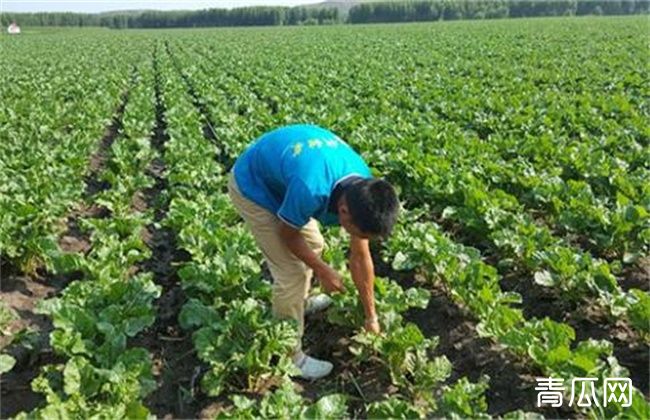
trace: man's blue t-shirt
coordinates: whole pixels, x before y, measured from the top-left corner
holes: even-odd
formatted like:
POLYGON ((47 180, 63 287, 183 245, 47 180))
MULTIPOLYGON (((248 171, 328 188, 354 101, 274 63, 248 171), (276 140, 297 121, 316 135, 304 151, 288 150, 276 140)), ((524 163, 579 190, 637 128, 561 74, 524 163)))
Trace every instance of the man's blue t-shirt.
POLYGON ((349 177, 355 176, 365 178, 372 177, 370 169, 359 155, 347 144, 332 132, 314 125, 291 125, 268 132, 255 141, 238 159, 234 166, 234 174, 237 185, 243 196, 271 212, 293 227, 300 228, 307 224, 310 218, 314 218, 326 225, 338 224, 337 215, 328 212, 329 200, 337 184, 349 177))

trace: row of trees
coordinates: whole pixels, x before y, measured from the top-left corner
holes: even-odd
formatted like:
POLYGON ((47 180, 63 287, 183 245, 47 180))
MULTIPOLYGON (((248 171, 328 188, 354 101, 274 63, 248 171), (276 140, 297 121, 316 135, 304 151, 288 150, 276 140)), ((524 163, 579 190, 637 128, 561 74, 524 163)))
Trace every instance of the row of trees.
POLYGON ((335 23, 339 21, 339 13, 337 8, 275 7, 247 7, 231 9, 212 9, 197 11, 172 11, 168 12, 156 11, 150 11, 134 16, 115 15, 108 26, 119 28, 160 28, 193 27, 247 26, 267 26, 335 23))
MULTIPOLYGON (((338 8, 292 7, 245 7, 232 9, 211 9, 196 11, 164 11, 119 12, 99 14, 64 13, 0 13, 0 22, 4 27, 15 20, 22 26, 101 26, 115 28, 155 28, 284 25, 330 24, 343 21, 338 8)), ((649 13, 650 0, 435 0, 411 1, 373 2, 359 4, 351 8, 347 20, 351 23, 399 22, 518 17, 581 15, 597 14, 616 15, 649 13)))
POLYGON ((0 21, 3 26, 15 21, 24 26, 104 26, 114 28, 165 28, 188 27, 245 26, 307 25, 336 23, 340 21, 339 10, 335 8, 281 7, 246 7, 230 9, 211 9, 196 11, 152 11, 97 14, 65 13, 0 13, 0 21))
POLYGON ((408 1, 365 3, 354 6, 349 12, 348 21, 354 23, 401 22, 444 20, 519 17, 591 15, 618 15, 648 13, 650 0, 429 0, 427 1, 408 1))
POLYGON ((27 13, 15 13, 3 11, 0 15, 0 23, 3 27, 15 21, 20 25, 27 26, 77 26, 81 27, 88 26, 101 26, 101 19, 100 15, 65 12, 49 12, 27 13))

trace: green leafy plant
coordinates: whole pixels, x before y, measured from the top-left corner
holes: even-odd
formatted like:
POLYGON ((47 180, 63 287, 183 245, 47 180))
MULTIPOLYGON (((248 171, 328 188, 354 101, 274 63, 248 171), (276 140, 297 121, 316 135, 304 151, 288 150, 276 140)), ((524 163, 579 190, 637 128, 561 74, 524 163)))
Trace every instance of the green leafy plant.
POLYGON ((440 403, 440 414, 447 418, 458 419, 473 418, 487 419, 491 417, 485 413, 487 409, 487 404, 484 393, 488 388, 489 377, 483 376, 479 382, 475 383, 469 382, 466 378, 462 378, 453 385, 444 389, 440 403))
POLYGON ((193 339, 199 357, 210 365, 210 370, 203 378, 202 382, 207 394, 215 396, 219 395, 229 383, 236 383, 242 377, 246 382, 238 384, 246 390, 255 391, 266 385, 271 381, 285 378, 297 372, 290 357, 297 344, 297 327, 290 322, 273 319, 268 309, 253 298, 229 302, 226 309, 221 314, 194 301, 190 302, 183 310, 180 317, 184 327, 201 327, 193 333, 193 339))
POLYGON ((276 418, 317 419, 338 419, 345 418, 347 413, 346 396, 339 394, 333 394, 322 397, 313 403, 307 402, 296 392, 291 384, 285 383, 282 387, 264 396, 259 402, 239 395, 232 395, 234 407, 217 415, 216 419, 243 419, 276 418))
POLYGON ((367 405, 366 410, 368 418, 377 419, 416 419, 424 417, 420 411, 410 403, 397 397, 393 396, 385 400, 371 403, 367 405))
MULTIPOLYGON (((412 308, 424 309, 429 301, 430 294, 427 290, 420 288, 410 288, 405 290, 392 280, 376 277, 374 286, 376 310, 380 323, 385 330, 391 330, 402 324, 402 313, 412 308)), ((333 295, 333 304, 328 310, 328 321, 334 324, 356 329, 363 326, 365 318, 363 307, 358 297, 358 292, 347 276, 345 281, 346 293, 333 295)))

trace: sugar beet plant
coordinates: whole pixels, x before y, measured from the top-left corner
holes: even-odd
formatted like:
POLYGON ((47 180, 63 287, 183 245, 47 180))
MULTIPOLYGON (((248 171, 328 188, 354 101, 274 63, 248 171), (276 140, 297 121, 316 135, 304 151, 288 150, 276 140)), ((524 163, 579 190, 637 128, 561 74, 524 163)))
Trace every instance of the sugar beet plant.
MULTIPOLYGON (((205 190, 221 191, 225 181, 212 155, 217 149, 201 135, 201 117, 192 107, 187 94, 174 83, 167 91, 177 108, 183 102, 188 115, 193 115, 191 126, 186 119, 181 129, 194 128, 175 135, 174 115, 167 113, 171 139, 167 152, 180 174, 188 173, 184 165, 206 167, 205 179, 215 178, 214 188, 205 183, 194 191, 176 187, 180 194, 172 200, 169 223, 178 229, 182 246, 192 254, 193 260, 182 267, 179 272, 187 291, 196 297, 184 307, 180 317, 181 325, 198 329, 193 334, 199 357, 208 363, 210 368, 203 378, 203 387, 208 394, 216 396, 226 391, 258 391, 281 379, 284 384, 252 412, 252 401, 233 395, 234 410, 224 415, 243 416, 257 415, 272 416, 281 414, 283 400, 302 401, 288 385, 289 375, 296 373, 288 357, 296 343, 295 326, 285 321, 272 320, 268 306, 269 286, 261 279, 260 256, 249 235, 238 222, 229 201, 220 192, 208 197, 205 190), (174 152, 177 146, 185 156, 190 149, 198 152, 185 162, 175 161, 174 152), (195 139, 195 147, 189 147, 188 139, 195 139), (213 153, 200 153, 203 148, 213 153)), ((385 404, 391 405, 400 400, 421 415, 434 412, 434 385, 443 381, 449 374, 450 366, 445 357, 429 359, 436 342, 425 338, 415 325, 403 326, 400 313, 411 307, 421 307, 428 302, 428 292, 411 288, 405 292, 395 282, 379 279, 377 286, 379 312, 390 336, 371 338, 364 334, 358 336, 358 346, 350 351, 358 353, 359 363, 371 356, 377 357, 387 367, 395 384, 403 386, 405 394, 399 399, 392 399, 385 404), (415 374, 413 384, 403 378, 415 374)), ((352 328, 359 327, 362 313, 355 293, 340 297, 330 315, 330 321, 352 328)), ((295 414, 307 416, 325 408, 340 407, 333 411, 324 411, 323 415, 333 416, 344 409, 344 398, 334 395, 325 397, 306 409, 303 403, 297 402, 295 414)), ((344 269, 341 244, 332 236, 331 247, 333 254, 328 256, 332 263, 344 269)), ((180 77, 170 72, 169 77, 180 77)))

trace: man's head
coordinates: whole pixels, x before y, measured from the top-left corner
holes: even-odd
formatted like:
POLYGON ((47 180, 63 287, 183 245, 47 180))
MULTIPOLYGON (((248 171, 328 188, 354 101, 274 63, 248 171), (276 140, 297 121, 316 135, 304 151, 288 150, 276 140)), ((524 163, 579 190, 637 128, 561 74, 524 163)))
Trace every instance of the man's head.
POLYGON ((391 184, 381 179, 361 179, 349 186, 337 204, 340 224, 349 233, 355 236, 369 239, 378 237, 383 238, 390 234, 399 212, 399 202, 395 191, 391 184))

